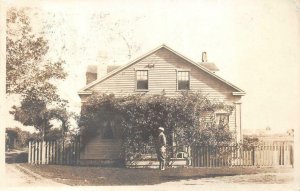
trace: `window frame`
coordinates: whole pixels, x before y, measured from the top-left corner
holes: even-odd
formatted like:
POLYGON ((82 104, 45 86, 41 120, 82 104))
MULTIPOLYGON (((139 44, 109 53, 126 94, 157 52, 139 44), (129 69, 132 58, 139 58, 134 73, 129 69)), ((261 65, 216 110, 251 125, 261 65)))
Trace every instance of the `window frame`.
POLYGON ((216 111, 214 115, 215 115, 215 121, 217 125, 220 125, 220 117, 218 117, 218 115, 223 116, 225 116, 227 120, 227 122, 224 126, 224 127, 229 128, 230 114, 227 112, 222 112, 218 111, 220 112, 216 111))
POLYGON ((135 91, 138 91, 145 92, 149 91, 149 69, 141 68, 143 69, 136 68, 135 71, 135 91), (137 73, 141 71, 146 71, 147 73, 147 89, 138 89, 138 81, 137 77, 138 77, 137 73))
POLYGON ((179 91, 187 91, 191 90, 191 70, 183 69, 176 69, 176 90, 179 91), (179 89, 179 72, 188 72, 188 89, 179 89))

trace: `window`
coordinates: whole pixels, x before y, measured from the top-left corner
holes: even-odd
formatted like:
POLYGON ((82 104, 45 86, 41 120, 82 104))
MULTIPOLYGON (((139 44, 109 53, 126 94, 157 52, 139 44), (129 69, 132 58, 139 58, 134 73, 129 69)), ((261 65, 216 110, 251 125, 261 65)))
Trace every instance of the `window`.
POLYGON ((178 71, 177 76, 178 91, 179 90, 189 90, 190 88, 190 72, 188 71, 178 71))
POLYGON ((228 113, 216 113, 216 123, 221 126, 224 127, 228 127, 229 120, 229 116, 228 113))
POLYGON ((112 139, 114 138, 113 127, 114 125, 112 121, 111 122, 107 121, 106 121, 102 123, 102 129, 101 127, 102 133, 102 139, 112 139))
POLYGON ((137 82, 136 86, 137 90, 148 90, 148 71, 146 70, 139 70, 137 71, 136 72, 136 84, 137 82))

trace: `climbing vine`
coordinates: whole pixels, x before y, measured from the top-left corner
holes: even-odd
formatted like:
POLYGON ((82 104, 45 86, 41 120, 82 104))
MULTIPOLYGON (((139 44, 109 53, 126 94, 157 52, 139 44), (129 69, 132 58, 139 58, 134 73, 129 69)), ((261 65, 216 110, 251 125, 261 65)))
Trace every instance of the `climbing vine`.
POLYGON ((101 128, 104 128, 106 122, 114 122, 114 132, 118 134, 118 138, 122 140, 123 152, 125 159, 131 161, 142 156, 141 155, 145 152, 145 148, 150 145, 154 146, 157 135, 157 129, 160 125, 164 127, 168 145, 171 146, 173 141, 180 145, 185 145, 189 146, 196 145, 219 145, 230 144, 232 141, 232 134, 226 126, 218 124, 214 119, 214 112, 221 109, 230 115, 235 107, 221 103, 213 102, 199 93, 194 93, 186 92, 176 98, 172 98, 161 95, 151 95, 151 96, 139 94, 122 97, 116 97, 112 94, 105 94, 93 93, 82 106, 81 117, 79 123, 82 133, 82 140, 84 145, 93 137, 101 134, 101 128))

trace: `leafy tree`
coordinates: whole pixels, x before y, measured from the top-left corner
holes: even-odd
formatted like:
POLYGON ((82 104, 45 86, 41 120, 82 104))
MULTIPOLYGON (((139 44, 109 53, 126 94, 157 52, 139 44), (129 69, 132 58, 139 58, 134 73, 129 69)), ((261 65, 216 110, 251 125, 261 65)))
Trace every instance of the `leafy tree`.
POLYGON ((45 134, 51 127, 50 120, 53 118, 57 118, 62 121, 64 132, 67 127, 67 120, 68 112, 62 108, 66 107, 67 101, 60 98, 60 97, 57 93, 57 88, 52 81, 65 79, 67 74, 64 71, 63 67, 64 61, 60 60, 56 62, 52 62, 46 58, 47 53, 49 49, 47 40, 41 35, 36 32, 34 32, 31 26, 30 19, 25 9, 10 8, 7 12, 7 63, 6 67, 7 71, 6 80, 6 89, 9 94, 13 93, 22 95, 21 106, 19 107, 14 106, 11 112, 17 120, 24 124, 33 126, 42 133, 44 139, 45 134))
POLYGON ((26 95, 30 92, 34 92, 40 96, 44 96, 47 101, 57 100, 59 99, 56 93, 57 88, 49 80, 63 79, 67 76, 63 69, 64 61, 52 62, 46 60, 45 56, 49 49, 47 40, 42 36, 34 32, 31 26, 29 17, 26 13, 26 9, 20 9, 10 8, 7 12, 7 32, 6 43, 7 41, 6 50, 7 59, 6 72, 6 87, 7 93, 14 93, 26 95))
POLYGON ((6 128, 6 132, 7 134, 11 134, 12 133, 16 135, 15 137, 17 141, 16 142, 17 145, 14 145, 18 148, 23 148, 27 146, 28 144, 28 142, 31 136, 31 133, 27 131, 24 131, 17 127, 13 128, 6 128))
POLYGON ((76 114, 68 112, 66 108, 66 104, 62 102, 54 108, 50 108, 48 109, 44 101, 37 99, 33 96, 25 97, 21 102, 21 106, 19 107, 13 106, 14 111, 9 112, 14 115, 15 120, 19 121, 23 124, 27 126, 33 126, 40 132, 42 136, 42 141, 46 135, 50 130, 52 126, 50 122, 53 119, 58 119, 61 123, 61 137, 63 138, 65 134, 69 129, 70 125, 69 120, 76 114))

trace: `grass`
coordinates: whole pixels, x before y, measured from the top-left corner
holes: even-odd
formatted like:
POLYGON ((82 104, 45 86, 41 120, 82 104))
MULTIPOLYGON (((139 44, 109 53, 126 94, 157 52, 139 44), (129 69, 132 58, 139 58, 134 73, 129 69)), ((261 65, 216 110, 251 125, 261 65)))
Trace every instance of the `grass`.
POLYGON ((244 168, 240 167, 230 168, 169 168, 164 171, 160 171, 156 169, 130 169, 124 168, 102 167, 69 166, 59 165, 32 165, 23 163, 22 166, 42 176, 64 184, 75 186, 82 185, 96 186, 99 185, 152 185, 172 181, 177 181, 185 179, 195 179, 212 177, 242 175, 251 174, 266 173, 291 172, 292 169, 281 168, 277 169, 273 168, 258 168, 250 167, 244 168))

